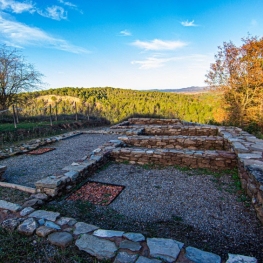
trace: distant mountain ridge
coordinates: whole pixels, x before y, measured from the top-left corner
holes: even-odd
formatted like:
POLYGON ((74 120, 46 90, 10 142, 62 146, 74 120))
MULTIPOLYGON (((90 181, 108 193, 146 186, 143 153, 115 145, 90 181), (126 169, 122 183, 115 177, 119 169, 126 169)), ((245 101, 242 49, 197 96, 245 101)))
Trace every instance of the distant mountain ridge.
POLYGON ((205 93, 207 92, 206 88, 208 87, 191 86, 191 87, 182 88, 178 89, 154 89, 150 91, 153 91, 165 92, 180 93, 205 93))

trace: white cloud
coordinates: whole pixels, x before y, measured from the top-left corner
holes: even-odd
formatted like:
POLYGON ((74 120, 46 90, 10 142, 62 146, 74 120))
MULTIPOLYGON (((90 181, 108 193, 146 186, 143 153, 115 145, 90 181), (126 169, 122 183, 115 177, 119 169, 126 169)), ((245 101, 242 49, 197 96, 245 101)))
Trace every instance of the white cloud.
POLYGON ((25 2, 19 2, 11 0, 0 0, 0 9, 3 10, 10 10, 14 13, 30 12, 34 12, 35 11, 34 6, 31 1, 25 2))
POLYGON ((180 41, 164 41, 159 39, 155 39, 151 41, 143 41, 137 40, 131 44, 139 48, 146 50, 152 50, 156 51, 161 50, 174 50, 183 47, 187 45, 187 43, 180 41))
POLYGON ((74 4, 70 2, 62 0, 58 0, 58 2, 65 5, 66 6, 68 6, 72 8, 75 8, 78 7, 74 4))
POLYGON ((197 26, 194 22, 194 20, 190 21, 186 20, 187 21, 182 21, 181 24, 182 25, 186 27, 193 27, 197 26))
MULTIPOLYGON (((49 6, 44 9, 41 9, 37 7, 36 6, 31 0, 26 2, 20 2, 13 0, 0 0, 0 9, 4 11, 10 11, 13 13, 21 13, 26 12, 35 13, 35 12, 42 16, 55 20, 62 20, 67 19, 67 11, 62 7, 57 5, 49 6)), ((76 5, 75 5, 70 2, 62 0, 58 0, 58 2, 59 2, 68 8, 69 8, 77 10, 81 13, 83 12, 78 10, 76 5)))
POLYGON ((11 21, 4 18, 0 15, 0 27, 1 37, 0 42, 17 47, 29 46, 29 45, 46 47, 47 48, 52 48, 68 52, 75 53, 88 53, 89 51, 85 49, 71 44, 63 39, 55 38, 38 28, 34 27, 30 27, 24 24, 15 21, 11 21))
POLYGON ((193 54, 195 55, 176 57, 157 57, 155 56, 149 57, 144 60, 132 61, 131 64, 138 65, 140 69, 148 69, 159 68, 164 67, 166 63, 171 62, 182 60, 185 61, 189 61, 192 63, 201 63, 207 60, 207 56, 198 54, 193 54))
POLYGON ((123 36, 131 36, 132 35, 131 32, 126 29, 121 31, 120 30, 120 35, 123 36))
POLYGON ((56 20, 60 20, 67 19, 67 11, 65 11, 63 7, 57 6, 50 6, 52 7, 47 7, 45 11, 42 11, 38 10, 37 12, 41 15, 45 17, 52 18, 50 19, 56 20))

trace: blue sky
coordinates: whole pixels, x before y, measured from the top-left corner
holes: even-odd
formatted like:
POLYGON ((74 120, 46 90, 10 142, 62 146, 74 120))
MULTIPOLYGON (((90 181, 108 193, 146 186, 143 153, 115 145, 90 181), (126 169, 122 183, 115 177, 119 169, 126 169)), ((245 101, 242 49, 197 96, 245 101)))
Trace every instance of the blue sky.
POLYGON ((263 0, 257 0, 127 0, 48 0, 44 1, 36 0, 0 0, 0 44, 5 44, 19 49, 29 62, 33 64, 37 70, 44 74, 43 81, 49 84, 44 88, 75 87, 109 87, 136 89, 171 89, 192 86, 203 86, 206 74, 217 52, 217 47, 231 40, 237 45, 241 45, 241 38, 249 35, 263 37, 263 0))

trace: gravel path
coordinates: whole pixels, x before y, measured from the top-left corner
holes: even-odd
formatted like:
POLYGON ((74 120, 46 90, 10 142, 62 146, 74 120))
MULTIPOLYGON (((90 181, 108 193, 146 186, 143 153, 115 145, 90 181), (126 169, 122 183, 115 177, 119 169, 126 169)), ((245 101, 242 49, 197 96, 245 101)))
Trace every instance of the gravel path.
POLYGON ((49 175, 59 174, 61 173, 61 169, 75 161, 79 160, 88 154, 99 146, 110 140, 115 139, 119 136, 118 135, 96 134, 83 134, 45 146, 43 147, 53 147, 57 149, 40 155, 35 155, 25 154, 16 156, 2 160, 0 162, 1 165, 7 165, 7 171, 5 172, 5 176, 6 182, 18 184, 27 186, 31 187, 35 187, 34 183, 39 180, 49 175))

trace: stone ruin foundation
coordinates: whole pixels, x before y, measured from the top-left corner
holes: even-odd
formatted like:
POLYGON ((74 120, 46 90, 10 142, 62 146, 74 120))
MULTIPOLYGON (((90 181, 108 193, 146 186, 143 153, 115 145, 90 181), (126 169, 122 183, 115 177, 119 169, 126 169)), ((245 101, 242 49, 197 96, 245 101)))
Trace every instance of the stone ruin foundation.
MULTIPOLYGON (((135 245, 139 246, 138 240, 147 244, 151 258, 145 258, 135 253, 133 262, 162 262, 155 258, 161 258, 169 262, 176 260, 184 244, 170 239, 146 238, 137 239, 137 235, 142 238, 140 233, 125 233, 120 231, 102 230, 95 226, 75 221, 71 218, 62 218, 58 213, 39 210, 35 211, 32 207, 36 207, 42 203, 65 193, 71 192, 74 186, 86 180, 97 169, 111 160, 119 162, 128 162, 132 164, 144 164, 175 165, 193 168, 204 168, 219 170, 238 168, 238 173, 243 187, 249 196, 259 219, 263 225, 263 141, 238 128, 221 126, 203 125, 181 121, 176 119, 133 118, 114 126, 107 130, 95 131, 89 131, 89 133, 109 133, 120 134, 119 140, 112 140, 96 149, 92 153, 81 160, 63 168, 60 175, 49 176, 36 182, 36 188, 25 189, 34 196, 20 213, 21 216, 28 217, 23 223, 18 226, 18 231, 30 236, 35 230, 38 236, 48 236, 50 243, 58 245, 56 239, 61 239, 64 234, 70 240, 65 244, 58 244, 65 247, 73 241, 72 235, 66 232, 44 233, 44 226, 37 228, 37 224, 34 218, 47 220, 50 224, 54 222, 59 225, 67 224, 75 227, 73 235, 79 235, 78 229, 85 227, 85 232, 93 234, 83 234, 76 240, 76 246, 100 259, 106 258, 97 252, 93 252, 101 245, 107 248, 107 259, 114 258, 118 249, 127 248, 131 249, 131 240, 136 237, 135 245), (123 238, 119 248, 107 239, 114 236, 123 238), (176 248, 176 255, 171 255, 170 250, 161 255, 152 252, 166 250, 168 244, 172 248, 173 254, 176 248), (24 233, 28 226, 35 225, 30 233, 24 233), (94 248, 91 253, 90 247, 94 248)), ((185 254, 189 260, 193 256, 205 257, 210 262, 221 262, 220 256, 190 247, 186 247, 185 254)), ((225 263, 242 262, 257 262, 256 258, 229 254, 229 258, 225 263)), ((18 149, 17 153, 27 152, 38 147, 63 138, 57 137, 44 141, 40 141, 38 145, 31 146, 18 149)), ((19 212, 23 207, 0 200, 0 208, 19 212)), ((15 229, 19 223, 13 219, 4 221, 8 229, 15 229)), ((122 262, 123 258, 127 259, 131 256, 124 252, 119 252, 114 262, 122 262)), ((81 134, 77 132, 68 136, 81 134)), ((3 167, 3 171, 7 168, 3 167)))
POLYGON ((128 162, 132 164, 145 164, 176 165, 184 167, 197 168, 204 168, 220 170, 238 168, 238 172, 243 188, 251 199, 252 203, 259 219, 263 225, 263 141, 237 127, 216 126, 210 125, 203 125, 181 121, 176 119, 131 118, 129 120, 113 126, 109 130, 101 131, 89 131, 92 133, 100 132, 105 133, 113 133, 120 134, 119 140, 113 140, 94 150, 82 163, 66 166, 63 170, 63 175, 59 176, 50 176, 41 180, 36 183, 36 191, 47 194, 49 196, 54 197, 61 194, 65 191, 70 191, 73 186, 87 178, 91 172, 95 171, 100 166, 111 160, 119 162, 128 162))

